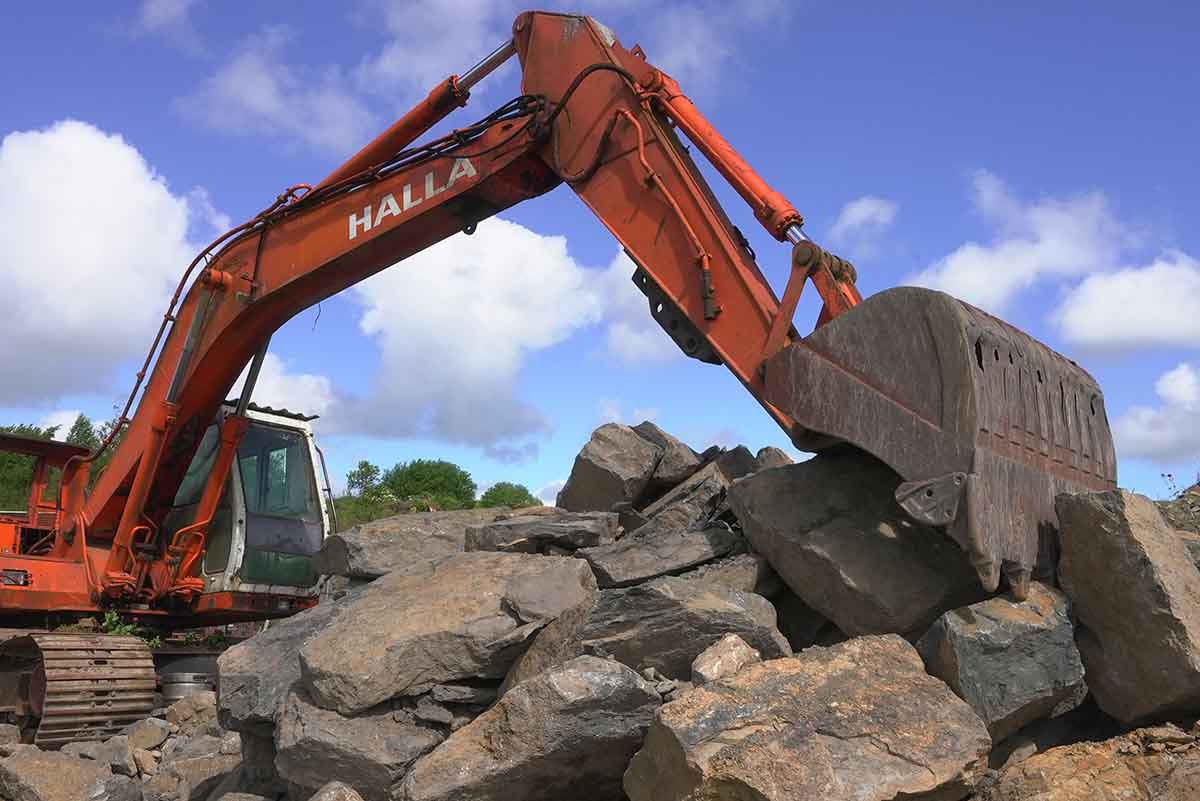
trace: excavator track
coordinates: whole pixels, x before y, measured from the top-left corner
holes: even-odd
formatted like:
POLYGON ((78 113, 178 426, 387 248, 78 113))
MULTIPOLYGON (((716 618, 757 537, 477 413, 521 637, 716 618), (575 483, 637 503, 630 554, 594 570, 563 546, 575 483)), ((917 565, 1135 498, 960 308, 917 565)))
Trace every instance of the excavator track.
POLYGON ((0 708, 6 710, 20 728, 22 741, 47 749, 57 749, 69 742, 102 740, 119 733, 130 724, 149 715, 155 704, 156 675, 152 652, 139 637, 66 633, 34 633, 13 637, 0 644, 0 708))

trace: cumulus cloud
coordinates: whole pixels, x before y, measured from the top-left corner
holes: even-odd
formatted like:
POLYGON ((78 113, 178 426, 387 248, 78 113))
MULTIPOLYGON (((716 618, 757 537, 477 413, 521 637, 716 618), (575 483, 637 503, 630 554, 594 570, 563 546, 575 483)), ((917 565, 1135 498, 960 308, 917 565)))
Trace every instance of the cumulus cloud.
POLYGON ((972 183, 974 207, 992 229, 992 239, 986 243, 968 242, 909 279, 910 283, 942 290, 995 313, 1002 313, 1016 295, 1041 279, 1073 277, 1116 268, 1122 247, 1132 240, 1131 233, 1114 214, 1104 193, 1090 192, 1066 199, 1045 198, 1029 203, 1022 202, 992 172, 976 171, 972 183))
POLYGON ((1180 251, 1168 251, 1148 265, 1089 276, 1069 291, 1056 312, 1055 318, 1065 339, 1078 346, 1111 349, 1161 346, 1200 347, 1200 262, 1180 251))
POLYGON ((137 16, 136 25, 138 30, 148 33, 191 31, 190 13, 193 7, 197 4, 197 0, 142 0, 137 16))
POLYGON ((55 427, 54 440, 63 441, 81 412, 77 409, 61 409, 50 412, 37 425, 42 428, 55 427))
POLYGON ((503 461, 526 461, 534 456, 538 439, 551 431, 550 419, 516 393, 518 377, 529 354, 562 342, 581 327, 600 321, 604 307, 586 271, 568 255, 565 238, 541 235, 510 221, 495 219, 482 222, 473 236, 456 235, 367 280, 354 289, 354 297, 364 306, 359 328, 378 343, 383 363, 368 397, 344 400, 331 416, 339 427, 377 436, 400 437, 420 436, 482 448, 491 457, 503 461))
POLYGON ((647 299, 632 281, 635 265, 623 251, 619 250, 595 283, 603 299, 607 321, 604 337, 606 356, 616 364, 628 367, 641 367, 659 365, 682 357, 681 352, 650 314, 647 299))
POLYGON ((844 248, 858 258, 865 258, 873 256, 877 250, 878 238, 894 223, 898 210, 898 205, 893 201, 873 195, 865 195, 844 205, 830 230, 830 240, 833 245, 844 248))
POLYGON ((228 134, 254 134, 277 140, 300 142, 312 149, 347 157, 368 142, 381 126, 381 122, 354 93, 343 71, 334 66, 310 69, 291 64, 285 58, 285 49, 295 37, 286 26, 272 26, 250 37, 231 53, 218 71, 205 80, 196 92, 177 100, 176 106, 184 116, 200 125, 228 134))
POLYGON ((42 130, 9 133, 0 143, 0 271, 6 285, 0 295, 0 313, 5 321, 4 346, 0 351, 0 405, 35 405, 71 392, 93 392, 105 388, 117 361, 141 356, 158 324, 169 293, 198 248, 189 238, 189 225, 203 221, 209 212, 196 209, 187 195, 176 195, 133 146, 120 137, 79 121, 62 121, 42 130))
MULTIPOLYGON (((252 401, 259 405, 292 410, 307 414, 324 415, 332 408, 336 399, 332 383, 327 376, 292 371, 287 362, 275 354, 267 352, 252 394, 252 401)), ((248 365, 229 392, 229 398, 239 397, 248 371, 248 365)))
POLYGON ((1160 403, 1156 406, 1134 406, 1114 422, 1113 429, 1119 455, 1125 457, 1140 457, 1167 464, 1200 458, 1200 370, 1194 365, 1185 362, 1160 376, 1154 387, 1160 403))

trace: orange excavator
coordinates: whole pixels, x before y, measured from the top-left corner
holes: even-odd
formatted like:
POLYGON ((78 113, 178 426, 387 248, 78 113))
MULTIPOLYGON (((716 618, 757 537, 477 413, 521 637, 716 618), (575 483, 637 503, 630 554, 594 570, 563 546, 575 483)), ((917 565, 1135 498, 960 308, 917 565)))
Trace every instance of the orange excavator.
MULTIPOLYGON (((200 574, 235 464, 245 471, 251 394, 272 333, 300 311, 456 233, 471 234, 485 218, 565 184, 595 213, 637 265, 632 280, 647 297, 651 315, 688 357, 728 368, 800 449, 817 451, 845 442, 872 453, 901 475, 896 501, 914 521, 939 527, 965 550, 987 591, 1005 585, 1021 598, 1055 522, 1053 499, 1059 491, 1115 487, 1115 457, 1100 388, 1085 370, 1001 320, 938 291, 902 286, 862 299, 853 266, 808 240, 798 210, 756 172, 705 118, 673 79, 591 17, 529 11, 516 18, 511 39, 464 75, 454 76, 318 185, 288 187, 260 214, 217 239, 196 258, 180 281, 122 417, 123 431, 107 469, 89 491, 89 472, 98 455, 55 444, 26 445, 60 475, 54 498, 32 497, 26 517, 0 519, 0 613, 16 625, 38 625, 116 610, 152 624, 192 626, 289 614, 312 600, 259 584, 246 591, 213 586, 200 574), (763 277, 748 242, 724 212, 681 141, 689 141, 741 197, 770 236, 790 247, 790 275, 780 297, 763 277), (521 63, 523 93, 473 124, 418 145, 412 143, 466 102, 473 85, 515 55, 521 63), (791 319, 809 282, 824 302, 813 333, 801 337, 791 319), (237 403, 223 409, 223 401, 244 369, 248 373, 237 403), (194 500, 181 515, 178 499, 185 483, 194 500), (135 415, 127 414, 144 381, 135 415)), ((0 649, 7 708, 21 723, 27 739, 52 747, 68 739, 99 737, 142 708, 124 700, 122 649, 105 649, 104 637, 49 633, 16 638, 0 649)), ((284 517, 275 519, 279 541, 295 541, 304 524, 284 517)), ((258 485, 271 477, 265 467, 243 482, 258 485)))

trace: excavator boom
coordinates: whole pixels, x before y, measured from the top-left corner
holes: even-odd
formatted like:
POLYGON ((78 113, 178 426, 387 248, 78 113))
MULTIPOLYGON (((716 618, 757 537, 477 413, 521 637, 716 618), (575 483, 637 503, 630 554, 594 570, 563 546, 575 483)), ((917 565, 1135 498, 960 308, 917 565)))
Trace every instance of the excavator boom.
MULTIPOLYGON (((1085 371, 1022 332, 942 293, 913 288, 894 289, 864 300, 855 286, 855 267, 808 241, 798 210, 756 172, 702 115, 676 82, 590 17, 527 11, 514 22, 512 38, 464 76, 451 76, 403 118, 315 187, 293 186, 264 211, 216 242, 193 263, 166 315, 139 404, 107 470, 89 494, 85 456, 69 458, 49 556, 76 565, 74 598, 154 609, 194 606, 202 589, 194 570, 245 425, 239 413, 224 418, 215 465, 192 524, 169 535, 163 525, 200 440, 245 365, 253 365, 238 409, 245 407, 271 334, 295 314, 356 283, 458 232, 472 233, 479 221, 566 183, 612 233, 636 265, 633 281, 647 297, 651 315, 687 356, 727 367, 800 448, 817 449, 846 442, 876 454, 905 479, 896 500, 915 520, 943 527, 969 554, 985 587, 995 590, 1003 574, 1019 596, 1038 562, 1039 536, 1055 524, 1052 499, 1059 489, 1114 487, 1115 461, 1100 389, 1085 371), (792 246, 790 277, 780 296, 768 285, 745 238, 725 213, 680 139, 692 143, 741 197, 770 236, 792 246), (412 142, 468 100, 472 85, 514 55, 520 61, 523 93, 477 123, 421 145, 412 142), (801 295, 810 281, 824 303, 813 334, 802 338, 791 321, 801 295)), ((53 601, 31 585, 19 597, 0 587, 0 601, 46 607, 53 601)), ((21 556, 0 554, 0 572, 21 556)), ((412 276, 413 297, 419 300, 421 276, 412 276)))

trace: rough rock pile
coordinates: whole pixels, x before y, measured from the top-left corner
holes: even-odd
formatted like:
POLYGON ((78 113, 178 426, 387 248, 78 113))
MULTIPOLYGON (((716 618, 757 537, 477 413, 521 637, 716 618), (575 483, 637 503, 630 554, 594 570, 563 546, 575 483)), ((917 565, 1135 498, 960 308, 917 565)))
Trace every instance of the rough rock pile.
POLYGON ((579 455, 554 509, 429 513, 391 518, 329 538, 317 563, 337 581, 318 606, 273 626, 220 657, 219 696, 196 696, 108 741, 45 754, 29 746, 5 745, 0 763, 0 799, 106 798, 163 801, 742 801, 960 801, 1142 801, 1200 799, 1200 571, 1189 556, 1187 536, 1171 527, 1151 501, 1122 491, 1059 497, 1061 562, 1019 602, 981 592, 964 555, 941 531, 911 524, 892 500, 899 478, 874 458, 845 448, 796 464, 776 449, 694 451, 652 424, 601 426, 579 455))

